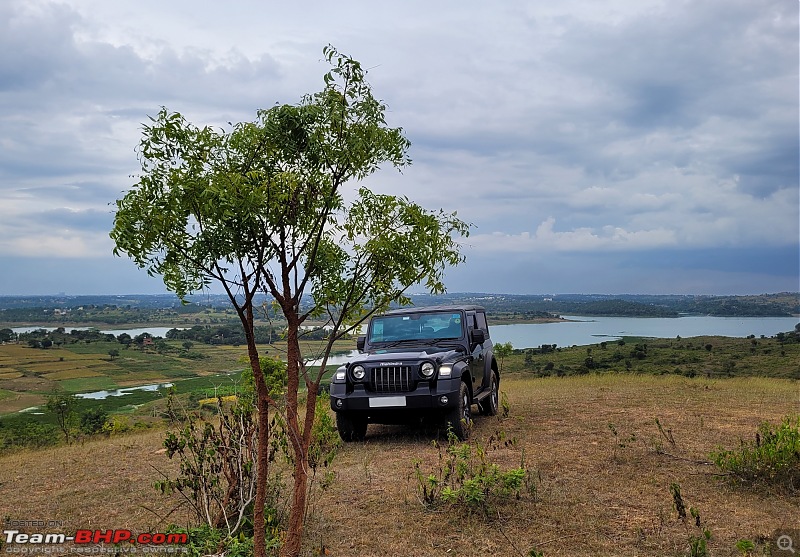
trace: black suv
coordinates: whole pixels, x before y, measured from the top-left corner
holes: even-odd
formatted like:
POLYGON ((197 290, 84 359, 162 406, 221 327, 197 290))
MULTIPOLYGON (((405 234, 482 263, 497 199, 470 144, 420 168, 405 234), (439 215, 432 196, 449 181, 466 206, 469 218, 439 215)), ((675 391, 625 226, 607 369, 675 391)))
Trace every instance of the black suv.
POLYGON ((499 372, 493 353, 484 307, 471 305, 399 309, 372 317, 365 336, 358 337, 358 348, 361 354, 335 372, 330 384, 331 406, 336 413, 338 431, 344 441, 362 440, 365 436, 368 423, 392 424, 414 422, 430 416, 439 418, 462 440, 468 435, 472 417, 471 406, 476 403, 482 414, 495 415, 498 411, 499 372))

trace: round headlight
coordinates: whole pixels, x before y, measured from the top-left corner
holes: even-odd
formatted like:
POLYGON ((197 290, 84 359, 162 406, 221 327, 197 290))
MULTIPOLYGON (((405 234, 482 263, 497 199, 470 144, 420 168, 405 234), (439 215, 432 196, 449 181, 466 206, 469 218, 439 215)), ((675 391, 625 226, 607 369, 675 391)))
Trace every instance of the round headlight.
POLYGON ((365 376, 365 370, 363 366, 359 365, 358 365, 352 368, 352 374, 355 380, 362 380, 365 376))
POLYGON ((435 369, 433 364, 429 362, 424 362, 421 368, 421 372, 424 377, 429 378, 434 374, 435 369))

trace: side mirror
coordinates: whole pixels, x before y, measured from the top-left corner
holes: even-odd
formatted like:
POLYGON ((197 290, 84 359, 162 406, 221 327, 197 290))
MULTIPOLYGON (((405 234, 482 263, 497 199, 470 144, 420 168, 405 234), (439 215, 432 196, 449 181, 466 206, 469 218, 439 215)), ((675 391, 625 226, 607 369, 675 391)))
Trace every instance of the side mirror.
POLYGON ((357 349, 361 352, 363 352, 365 347, 366 338, 367 337, 363 335, 357 337, 357 349))
POLYGON ((473 344, 482 345, 486 340, 484 331, 480 329, 475 329, 471 331, 471 340, 473 344))

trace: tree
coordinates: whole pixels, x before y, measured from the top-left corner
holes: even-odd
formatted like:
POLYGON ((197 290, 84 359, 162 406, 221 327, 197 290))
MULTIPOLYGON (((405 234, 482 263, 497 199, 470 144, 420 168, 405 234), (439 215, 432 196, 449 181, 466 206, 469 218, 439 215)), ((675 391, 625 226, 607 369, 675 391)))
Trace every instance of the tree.
POLYGON ((15 338, 15 334, 12 329, 8 328, 2 328, 0 331, 0 343, 9 342, 15 338))
POLYGON ((119 356, 120 355, 120 351, 117 349, 110 349, 108 352, 110 358, 112 362, 114 358, 119 356))
POLYGON ((147 343, 152 340, 152 336, 147 332, 143 332, 132 339, 132 342, 139 346, 141 348, 147 343))
POLYGON ((106 422, 108 415, 106 411, 103 407, 98 406, 87 410, 80 415, 80 428, 83 433, 90 434, 95 434, 101 432, 106 422))
POLYGON ((69 445, 71 432, 74 427, 76 417, 75 410, 77 400, 75 396, 71 394, 67 394, 59 391, 53 393, 47 398, 46 409, 54 414, 59 427, 65 436, 65 440, 69 445))
POLYGON ((493 348, 495 355, 499 358, 500 362, 499 361, 500 372, 502 372, 504 359, 509 356, 513 353, 513 345, 509 342, 507 343, 499 343, 494 345, 493 348))
MULTIPOLYGON (((392 302, 409 303, 405 290, 420 283, 436 294, 444 291, 444 267, 462 262, 457 238, 468 234, 468 225, 452 214, 428 211, 404 197, 376 194, 365 187, 344 189, 374 173, 380 166, 406 167, 409 143, 400 130, 386 125, 384 104, 374 98, 360 63, 328 46, 323 52, 332 69, 324 75, 324 90, 304 97, 298 105, 280 105, 258 112, 255 122, 233 124, 229 132, 191 125, 179 114, 163 110, 145 126, 138 153, 143 170, 138 181, 118 204, 111 236, 116 243, 115 254, 126 254, 152 275, 161 275, 167 287, 181 298, 216 281, 226 291, 243 327, 256 386, 258 421, 257 490, 254 505, 254 524, 263 526, 268 452, 269 410, 278 407, 266 384, 255 339, 254 316, 258 309, 258 293, 269 297, 287 321, 287 378, 285 417, 294 468, 294 479, 287 532, 281 555, 299 555, 307 497, 309 455, 317 393, 333 343, 392 302), (300 327, 309 317, 328 319, 330 330, 318 371, 310 375, 300 347, 300 327), (308 389, 302 418, 299 396, 301 384, 308 389)), ((254 527, 255 555, 265 556, 264 527, 254 527)))

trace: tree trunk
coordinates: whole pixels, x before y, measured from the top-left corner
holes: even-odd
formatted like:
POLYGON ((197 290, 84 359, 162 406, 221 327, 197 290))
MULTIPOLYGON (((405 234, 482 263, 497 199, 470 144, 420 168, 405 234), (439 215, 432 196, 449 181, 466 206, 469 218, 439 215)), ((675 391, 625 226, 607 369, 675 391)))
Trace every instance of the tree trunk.
POLYGON ((252 310, 250 305, 243 320, 248 347, 248 355, 255 382, 258 416, 258 438, 256 470, 256 488, 253 519, 254 531, 254 557, 266 557, 265 520, 266 490, 268 481, 269 461, 269 392, 263 374, 254 335, 254 322, 252 310))
MULTIPOLYGON (((299 325, 296 319, 288 318, 287 345, 287 417, 288 433, 294 456, 294 476, 292 500, 286 538, 280 552, 281 557, 298 557, 302 548, 302 535, 303 535, 308 483, 308 451, 314 414, 313 408, 312 393, 308 393, 306 420, 301 430, 299 419, 298 394, 300 383, 300 353, 298 333, 299 325), (312 408, 310 423, 308 408, 312 408)), ((317 398, 315 392, 313 398, 317 398)))
MULTIPOLYGON (((256 379, 257 391, 258 426, 257 467, 257 480, 254 504, 254 557, 266 557, 265 522, 266 490, 268 481, 269 463, 269 405, 266 390, 262 374, 260 382, 256 379)), ((260 366, 254 370, 254 374, 261 374, 260 366)))

